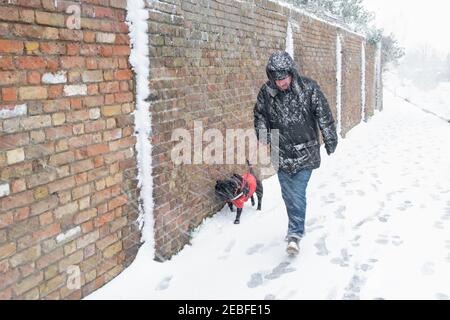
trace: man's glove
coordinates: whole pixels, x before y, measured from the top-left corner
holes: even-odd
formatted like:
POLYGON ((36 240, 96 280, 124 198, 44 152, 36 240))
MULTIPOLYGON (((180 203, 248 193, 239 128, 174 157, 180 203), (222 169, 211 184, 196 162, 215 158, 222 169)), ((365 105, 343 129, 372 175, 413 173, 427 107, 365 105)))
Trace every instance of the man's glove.
POLYGON ((337 145, 337 141, 333 140, 335 141, 332 141, 325 143, 325 147, 328 155, 330 155, 334 153, 336 149, 337 145))

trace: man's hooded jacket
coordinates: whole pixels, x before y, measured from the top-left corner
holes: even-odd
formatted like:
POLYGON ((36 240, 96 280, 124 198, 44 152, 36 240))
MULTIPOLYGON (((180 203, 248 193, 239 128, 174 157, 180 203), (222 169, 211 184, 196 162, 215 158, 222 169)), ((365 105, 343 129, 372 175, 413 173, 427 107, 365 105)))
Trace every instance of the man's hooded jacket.
POLYGON ((299 75, 293 60, 287 52, 277 52, 270 57, 266 70, 269 80, 260 90, 254 110, 254 124, 257 136, 260 142, 266 144, 270 143, 270 137, 274 129, 279 129, 279 169, 293 176, 303 169, 318 169, 321 161, 320 154, 319 129, 321 130, 327 153, 331 154, 335 151, 338 141, 334 120, 327 101, 318 84, 313 80, 299 75), (282 91, 277 88, 275 81, 283 78, 288 74, 292 76, 292 81, 289 89, 282 91), (269 132, 267 136, 260 135, 260 129, 269 132))

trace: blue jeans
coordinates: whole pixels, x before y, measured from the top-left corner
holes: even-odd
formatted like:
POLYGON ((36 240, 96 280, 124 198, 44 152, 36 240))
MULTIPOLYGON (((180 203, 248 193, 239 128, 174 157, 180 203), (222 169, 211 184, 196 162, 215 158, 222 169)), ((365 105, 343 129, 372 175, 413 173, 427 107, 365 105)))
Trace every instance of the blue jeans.
POLYGON ((306 198, 306 189, 312 173, 312 170, 302 170, 292 177, 280 170, 278 172, 278 178, 280 183, 283 199, 285 203, 289 220, 287 237, 293 237, 301 240, 304 234, 305 228, 306 198))

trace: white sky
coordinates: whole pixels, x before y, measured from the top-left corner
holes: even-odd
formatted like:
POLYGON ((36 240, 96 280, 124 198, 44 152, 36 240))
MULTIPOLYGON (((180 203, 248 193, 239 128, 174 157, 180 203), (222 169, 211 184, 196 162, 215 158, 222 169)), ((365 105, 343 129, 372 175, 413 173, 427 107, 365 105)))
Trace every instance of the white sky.
POLYGON ((395 34, 401 46, 407 49, 421 45, 427 45, 436 49, 438 53, 446 55, 450 50, 450 38, 448 33, 450 32, 450 1, 446 0, 364 0, 365 7, 376 14, 376 25, 384 29, 387 34, 391 32, 395 34))

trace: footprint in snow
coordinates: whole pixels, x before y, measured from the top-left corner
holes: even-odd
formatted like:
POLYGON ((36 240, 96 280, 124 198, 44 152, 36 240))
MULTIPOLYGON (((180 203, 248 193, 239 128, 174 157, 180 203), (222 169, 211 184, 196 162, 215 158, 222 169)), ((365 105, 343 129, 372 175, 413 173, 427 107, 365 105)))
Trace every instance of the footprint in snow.
POLYGON ((322 237, 313 245, 316 247, 318 251, 316 254, 316 255, 321 256, 326 256, 330 253, 329 252, 326 246, 326 239, 327 235, 326 235, 322 237))
POLYGON ((225 253, 227 253, 231 252, 232 248, 234 247, 236 243, 236 239, 233 239, 228 245, 225 249, 225 253))
POLYGON ((389 214, 385 214, 383 215, 378 217, 378 219, 380 222, 387 223, 390 216, 389 214))
POLYGON ((220 256, 219 257, 220 260, 224 260, 228 258, 228 255, 231 251, 233 247, 234 247, 236 243, 236 239, 233 239, 227 246, 224 251, 222 255, 220 256))
POLYGON ((270 279, 271 280, 276 279, 283 275, 283 274, 290 273, 296 271, 296 269, 291 267, 290 268, 291 262, 287 261, 283 261, 285 262, 282 262, 277 266, 273 269, 271 273, 265 276, 266 279, 270 279))
POLYGON ((161 291, 165 290, 169 287, 170 283, 171 280, 173 276, 169 276, 160 281, 160 282, 156 288, 157 291, 161 291))
POLYGON ((248 249, 247 248, 246 254, 248 255, 252 255, 260 251, 264 246, 263 244, 257 244, 253 246, 248 249))
POLYGON ((443 222, 441 221, 437 221, 436 223, 435 221, 434 228, 439 229, 444 229, 443 222))
POLYGON ((251 278, 247 284, 248 287, 251 288, 255 288, 261 285, 262 285, 263 281, 263 277, 262 273, 258 272, 251 275, 251 278))
POLYGON ((410 200, 406 200, 398 207, 397 208, 398 210, 403 211, 404 211, 412 207, 413 206, 411 201, 410 200))
POLYGON ((434 270, 435 264, 431 262, 427 262, 422 266, 421 271, 423 275, 432 275, 436 272, 434 270))
POLYGON ((332 259, 330 262, 333 264, 337 264, 341 266, 342 267, 348 267, 349 265, 349 263, 348 263, 351 256, 348 253, 347 249, 342 249, 341 252, 341 257, 337 257, 332 259))
POLYGON ((389 242, 388 237, 385 235, 379 235, 378 239, 374 241, 378 244, 385 245, 387 245, 389 242))
POLYGON ((345 219, 345 215, 344 217, 343 212, 345 212, 346 208, 346 206, 341 206, 335 211, 334 211, 336 218, 341 219, 345 219))

